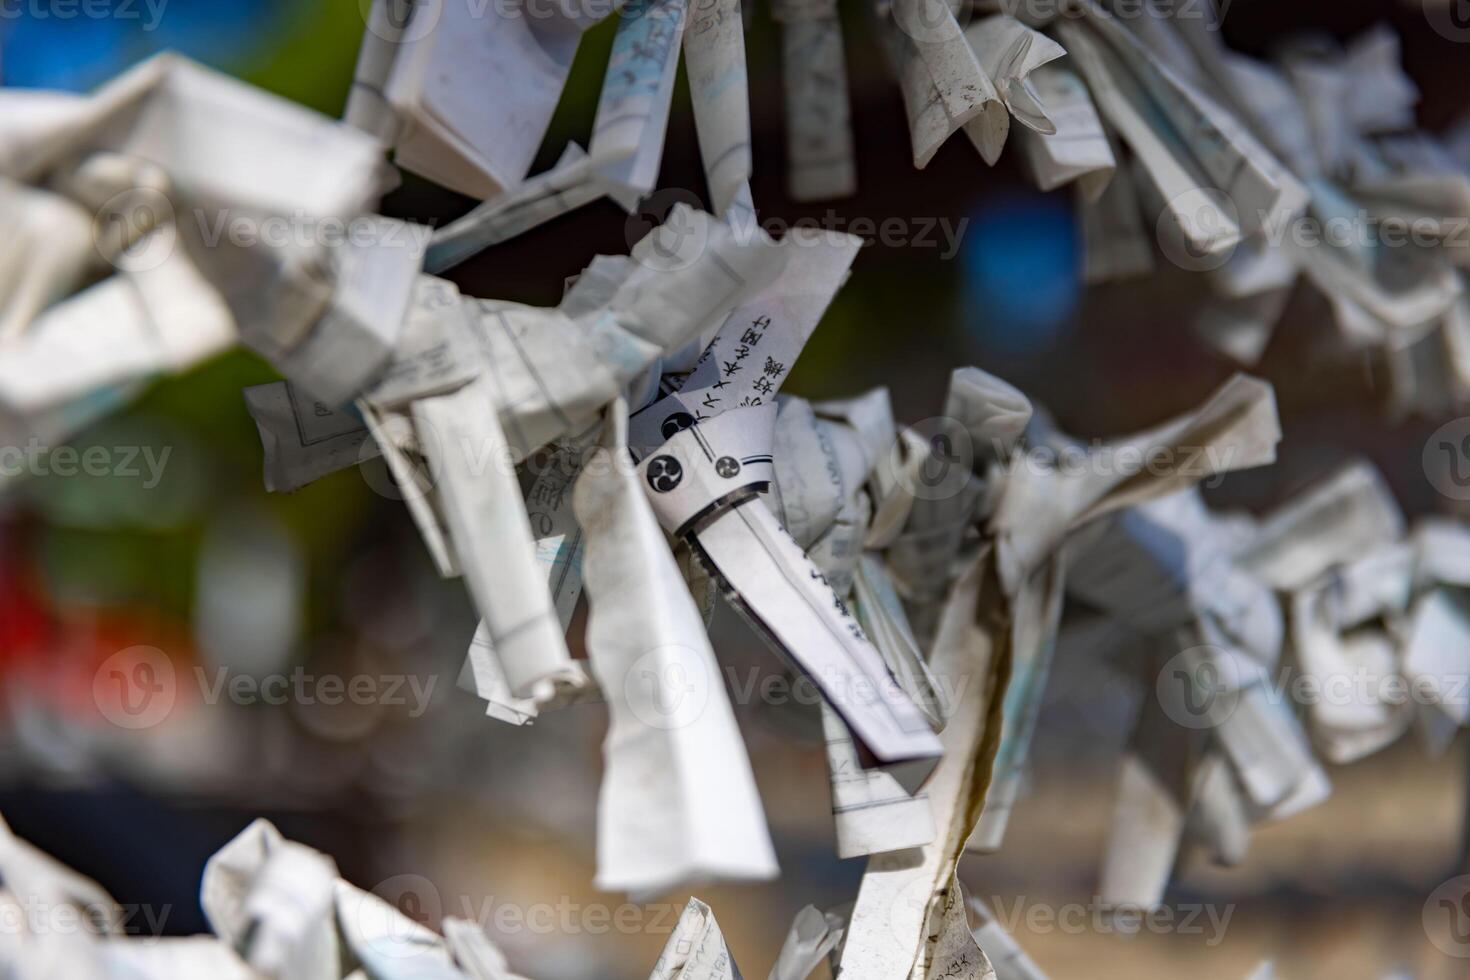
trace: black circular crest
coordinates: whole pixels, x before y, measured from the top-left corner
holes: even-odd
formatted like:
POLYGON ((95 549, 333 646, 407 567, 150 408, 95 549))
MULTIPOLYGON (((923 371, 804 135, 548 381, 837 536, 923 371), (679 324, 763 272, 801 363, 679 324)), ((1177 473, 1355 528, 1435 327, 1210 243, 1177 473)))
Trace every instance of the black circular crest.
POLYGON ((683 430, 691 427, 697 422, 691 414, 684 412, 677 412, 665 418, 661 426, 662 436, 667 440, 683 430))
POLYGON ((683 474, 682 467, 678 460, 672 456, 664 455, 655 458, 650 462, 646 472, 647 481, 653 490, 660 493, 665 493, 673 490, 678 486, 682 479, 683 474))

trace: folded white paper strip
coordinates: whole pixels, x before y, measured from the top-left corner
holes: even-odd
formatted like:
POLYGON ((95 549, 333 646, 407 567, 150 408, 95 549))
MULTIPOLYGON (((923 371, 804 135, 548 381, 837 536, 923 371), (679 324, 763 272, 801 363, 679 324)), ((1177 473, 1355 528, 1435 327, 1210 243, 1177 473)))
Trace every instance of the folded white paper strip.
POLYGON ((373 0, 346 119, 394 148, 399 165, 480 200, 493 197, 525 179, 560 98, 581 35, 596 19, 567 5, 533 5, 519 2, 479 5, 437 0, 422 3, 399 0, 373 0), (461 80, 477 76, 496 91, 496 98, 484 98, 461 80))
POLYGON ((576 515, 587 536, 584 570, 590 603, 587 643, 591 666, 609 702, 611 725, 605 745, 606 769, 599 806, 598 888, 658 893, 686 881, 714 878, 761 879, 777 875, 775 858, 748 761, 701 618, 683 582, 627 452, 626 407, 616 401, 605 424, 603 445, 591 457, 575 491, 576 515))

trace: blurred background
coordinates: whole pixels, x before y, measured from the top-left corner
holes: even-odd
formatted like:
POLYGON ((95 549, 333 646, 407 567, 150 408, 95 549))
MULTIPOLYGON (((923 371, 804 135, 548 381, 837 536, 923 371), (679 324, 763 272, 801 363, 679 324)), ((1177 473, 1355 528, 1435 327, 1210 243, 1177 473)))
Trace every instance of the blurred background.
MULTIPOLYGON (((16 832, 105 885, 119 901, 167 911, 166 933, 206 931, 196 894, 204 860, 257 815, 336 858, 345 876, 434 921, 448 913, 482 921, 522 974, 544 976, 646 977, 686 896, 664 895, 639 904, 593 890, 595 806, 606 710, 595 704, 547 714, 530 731, 493 722, 454 684, 474 623, 464 588, 437 578, 402 504, 374 492, 385 476, 349 469, 289 496, 263 492, 260 445, 239 390, 277 375, 256 356, 240 351, 153 386, 138 401, 76 439, 75 446, 138 447, 138 477, 33 477, 0 498, 0 811, 16 832), (222 667, 233 677, 400 678, 398 689, 369 706, 302 697, 271 705, 209 696, 222 667), (173 676, 167 710, 143 724, 107 697, 110 671, 160 668, 173 676)), ((1235 369, 1183 328, 1199 280, 1166 264, 1146 282, 1084 290, 1072 198, 1038 193, 1018 178, 1011 153, 993 170, 957 139, 921 173, 913 170, 901 102, 857 4, 844 4, 859 167, 859 195, 831 205, 799 206, 783 197, 784 140, 777 37, 766 9, 754 10, 748 34, 757 171, 753 190, 764 218, 969 219, 956 249, 870 245, 797 366, 787 391, 824 398, 888 384, 901 420, 937 415, 950 367, 972 363, 1012 380, 1079 437, 1119 435, 1196 404, 1235 369)), ((1231 917, 1198 933, 1057 929, 1027 911, 1088 903, 1095 891, 1131 691, 1063 649, 1036 740, 1032 781, 1001 855, 966 859, 962 877, 1010 923, 1022 947, 1055 978, 1241 978, 1266 957, 1287 977, 1465 976, 1426 941, 1419 919, 1426 897, 1464 867, 1465 743, 1432 760, 1411 740, 1352 768, 1331 770, 1336 792, 1326 805, 1257 833, 1246 865, 1226 871, 1186 861, 1169 898, 1231 917)), ((139 16, 61 19, 13 2, 0 19, 0 77, 6 85, 86 90, 152 52, 170 47, 333 116, 343 110, 368 0, 168 0, 156 22, 142 0, 121 0, 139 16)), ((1276 385, 1286 438, 1278 465, 1233 476, 1210 492, 1211 503, 1262 511, 1355 454, 1373 459, 1411 517, 1452 508, 1425 480, 1420 451, 1439 420, 1385 417, 1382 379, 1371 362, 1316 364, 1307 352, 1326 315, 1319 299, 1298 294, 1260 369, 1276 385)), ((770 885, 703 889, 746 976, 764 975, 797 908, 852 900, 863 864, 834 858, 824 757, 813 705, 737 704, 785 877, 770 885)), ((1382 20, 1399 30, 1425 129, 1448 127, 1467 109, 1466 49, 1432 31, 1420 3, 1233 0, 1223 27, 1229 45, 1253 54, 1304 28, 1347 38, 1382 20)), ((479 256, 452 273, 464 293, 549 305, 596 253, 626 251, 626 216, 604 201, 479 256)), ((613 26, 604 22, 584 44, 537 170, 589 130, 613 26)), ((668 135, 662 186, 703 191, 692 119, 682 78, 668 135)), ((713 627, 721 660, 742 680, 780 673, 781 667, 726 609, 713 627)), ((471 203, 408 176, 383 210, 439 224, 471 203)))

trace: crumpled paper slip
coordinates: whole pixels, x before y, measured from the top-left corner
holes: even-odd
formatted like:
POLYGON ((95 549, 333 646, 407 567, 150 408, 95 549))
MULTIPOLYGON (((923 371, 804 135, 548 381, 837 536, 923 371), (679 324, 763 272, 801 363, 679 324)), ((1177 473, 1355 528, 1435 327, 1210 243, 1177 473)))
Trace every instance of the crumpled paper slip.
MULTIPOLYGON (((1470 180, 1441 140, 1413 129, 1417 90, 1400 65, 1398 39, 1382 24, 1339 47, 1321 42, 1280 44, 1274 64, 1229 51, 1209 18, 1172 17, 1159 10, 1124 19, 1089 1, 1076 6, 1084 17, 1059 19, 1050 26, 1071 55, 1100 111, 1108 139, 1121 139, 1134 153, 1147 180, 1140 202, 1124 203, 1120 180, 1084 208, 1089 282, 1147 272, 1153 236, 1171 263, 1205 275, 1212 295, 1193 311, 1191 326, 1204 342, 1245 365, 1256 364, 1272 338, 1295 282, 1304 280, 1331 308, 1336 331, 1316 343, 1323 357, 1348 357, 1367 352, 1391 380, 1386 408, 1393 415, 1444 413, 1470 397, 1460 359, 1430 353, 1456 349, 1463 289, 1451 228, 1461 227, 1470 199, 1470 180), (1411 227, 1419 247, 1405 248, 1411 227), (1155 235, 1131 233, 1133 224, 1155 235)), ((1050 170, 1037 166, 1037 179, 1045 188, 1050 170)), ((1034 165, 1046 159, 1028 151, 1034 165)))
POLYGON ((445 186, 480 199, 493 198, 524 180, 555 110, 583 32, 613 11, 612 5, 592 12, 557 3, 532 12, 518 2, 481 9, 443 0, 420 3, 397 0, 373 0, 345 119, 395 150, 397 163, 445 186), (466 81, 475 77, 493 79, 498 93, 494 100, 478 99, 466 81))
POLYGON ((1004 823, 1041 694, 1059 609, 1064 562, 1056 555, 1068 533, 1086 520, 1170 493, 1215 471, 1270 462, 1280 432, 1269 387, 1248 379, 1236 379, 1210 399, 1203 409, 1119 445, 1190 445, 1199 452, 1182 453, 1172 466, 1145 475, 1090 466, 1080 473, 1033 470, 1020 464, 1005 472, 997 506, 985 520, 987 542, 952 586, 929 666, 937 677, 968 682, 941 735, 947 753, 926 788, 938 829, 934 845, 871 857, 843 951, 843 970, 859 977, 944 975, 946 968, 967 976, 983 976, 990 970, 965 924, 963 897, 954 868, 978 824, 992 840, 1004 823), (1035 534, 1039 521, 1016 516, 1049 511, 1059 515, 1035 534), (1207 445, 1218 450, 1211 463, 1204 449, 1207 445))
POLYGON ((1241 861, 1253 825, 1289 816, 1324 800, 1331 786, 1314 753, 1342 765, 1379 751, 1413 729, 1431 752, 1441 752, 1470 715, 1470 697, 1464 689, 1470 666, 1462 655, 1470 622, 1458 552, 1470 531, 1440 520, 1404 537, 1402 515, 1376 471, 1362 462, 1329 473, 1262 518, 1211 514, 1195 494, 1157 500, 1077 536, 1069 587, 1075 597, 1115 619, 1131 638, 1107 655, 1146 647, 1149 657, 1126 656, 1140 676, 1145 705, 1121 773, 1119 795, 1101 893, 1111 901, 1150 905, 1160 901, 1180 847, 1195 844, 1222 865, 1241 861))
POLYGON ((436 252, 431 267, 439 271, 504 238, 608 194, 628 210, 656 186, 681 50, 688 70, 697 132, 715 213, 722 216, 744 196, 752 168, 743 22, 738 0, 694 11, 681 0, 642 0, 590 10, 563 4, 532 12, 513 2, 483 16, 443 0, 417 4, 396 0, 374 0, 345 117, 393 151, 398 165, 485 202, 446 237, 445 248, 436 252), (571 144, 555 169, 528 179, 533 160, 549 126, 583 33, 609 15, 618 22, 587 155, 571 144), (465 80, 479 76, 498 78, 498 98, 488 101, 474 97, 465 80))
POLYGON ((989 528, 998 541, 998 567, 1009 588, 1039 567, 1041 557, 1053 551, 1068 531, 1104 513, 1182 488, 1216 473, 1273 462, 1280 433, 1272 388, 1260 380, 1238 375, 1221 387, 1198 411, 1098 450, 1113 461, 1105 466, 1084 464, 1056 472, 1019 461, 1012 467, 989 528), (1163 474, 1156 477, 1141 467, 1143 459, 1168 456, 1163 474))
MULTIPOLYGON (((1076 529, 1089 519, 1092 523, 1033 573, 1018 600, 1017 622, 1028 630, 1016 636, 1012 672, 1003 707, 1004 728, 985 809, 968 847, 984 852, 998 849, 1023 779, 1027 753, 1042 699, 1059 624, 1062 591, 1084 541, 1104 527, 1096 518, 1132 503, 1114 522, 1130 531, 1151 521, 1156 528, 1178 527, 1196 546, 1182 571, 1196 602, 1165 604, 1176 612, 1160 626, 1158 593, 1146 575, 1143 584, 1112 571, 1092 569, 1093 589, 1079 591, 1108 608, 1121 608, 1125 620, 1132 609, 1147 608, 1156 629, 1203 619, 1223 633, 1254 645, 1263 661, 1274 664, 1281 640, 1280 615, 1268 592, 1241 575, 1229 576, 1229 564, 1198 530, 1203 524, 1199 510, 1179 506, 1192 498, 1185 494, 1169 495, 1176 486, 1234 469, 1255 466, 1272 459, 1279 432, 1269 389, 1256 383, 1240 412, 1217 410, 1223 395, 1217 394, 1200 413, 1136 438, 1077 452, 1095 487, 1117 487, 1092 503, 1084 493, 1062 506, 1080 506, 1090 516, 1057 526, 1076 529), (1149 444, 1148 440, 1165 433, 1178 440, 1178 451, 1170 450, 1171 468, 1140 471, 1114 466, 1124 448, 1152 455, 1169 442, 1149 444)), ((1067 501, 1077 468, 1058 474, 1057 499, 1067 501)), ((1104 544, 1093 552, 1107 562, 1129 551, 1104 544)), ((993 521, 1006 521, 1010 487, 1005 487, 993 521)), ((1050 440, 1067 452, 1066 440, 1054 434, 1050 440)), ((1043 482, 1031 481, 1038 493, 1049 489, 1043 482)), ((1145 623, 1134 618, 1129 625, 1147 630, 1145 623)), ((1168 561, 1175 552, 1167 551, 1159 558, 1168 561)), ((1159 537, 1149 530, 1145 541, 1159 537)), ((1012 472, 1033 472, 1027 467, 1012 472)))
POLYGON ((426 976, 443 980, 520 980, 506 969, 504 957, 475 924, 446 919, 444 937, 410 919, 391 904, 338 878, 332 861, 309 848, 284 840, 271 824, 258 820, 216 855, 206 867, 201 897, 209 922, 225 945, 234 947, 263 977, 279 980, 337 979, 360 965, 373 980, 407 980, 426 976))
POLYGON ((167 53, 132 68, 90 96, 47 101, 6 91, 0 101, 16 103, 0 157, 0 206, 23 230, 17 243, 44 236, 46 247, 6 251, 0 275, 0 339, 8 372, 0 381, 0 413, 11 427, 56 437, 55 414, 95 394, 189 367, 243 340, 319 397, 336 405, 379 372, 394 347, 427 236, 414 226, 370 215, 386 182, 373 141, 343 125, 167 53))
MULTIPOLYGON (((580 594, 580 538, 568 493, 584 455, 595 440, 602 408, 644 372, 767 286, 788 254, 762 234, 739 238, 729 226, 683 206, 634 247, 631 259, 594 263, 596 274, 571 292, 563 308, 543 309, 462 297, 447 282, 420 276, 402 340, 381 377, 362 393, 356 406, 443 572, 466 575, 485 619, 471 650, 467 675, 498 717, 522 723, 541 708, 590 698, 594 688, 584 669, 570 659, 561 640, 580 594), (552 442, 557 445, 546 472, 520 489, 513 468, 552 442), (486 477, 498 479, 500 491, 487 492, 486 477)), ((267 470, 277 485, 294 487, 321 473, 368 458, 373 452, 350 415, 310 410, 285 387, 250 393, 267 450, 267 470)))
POLYGON ((338 878, 331 858, 283 838, 271 824, 259 819, 213 856, 204 869, 200 900, 215 935, 183 938, 125 935, 117 918, 123 910, 98 887, 10 835, 0 822, 0 865, 5 877, 0 903, 84 916, 62 928, 60 919, 17 935, 18 942, 0 944, 0 967, 19 980, 198 980, 199 976, 241 980, 525 980, 509 971, 503 954, 476 923, 446 918, 443 937, 409 918, 391 904, 338 878))
POLYGON ((210 859, 203 874, 200 902, 215 934, 254 968, 268 975, 308 979, 337 977, 340 973, 340 942, 333 925, 333 894, 338 875, 334 862, 305 846, 285 840, 270 823, 259 819, 210 859))

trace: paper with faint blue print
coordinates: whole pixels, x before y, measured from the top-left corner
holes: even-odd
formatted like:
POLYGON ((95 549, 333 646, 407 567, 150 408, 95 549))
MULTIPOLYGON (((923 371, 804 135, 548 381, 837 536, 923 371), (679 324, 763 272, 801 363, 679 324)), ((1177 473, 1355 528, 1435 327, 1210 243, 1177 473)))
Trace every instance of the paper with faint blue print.
POLYGON ((610 197, 629 210, 657 184, 682 40, 686 24, 686 0, 635 0, 622 10, 596 114, 589 151, 610 197))
POLYGON ((697 132, 713 213, 723 216, 752 176, 752 159, 748 83, 742 14, 740 0, 692 0, 684 40, 685 57, 697 132))

